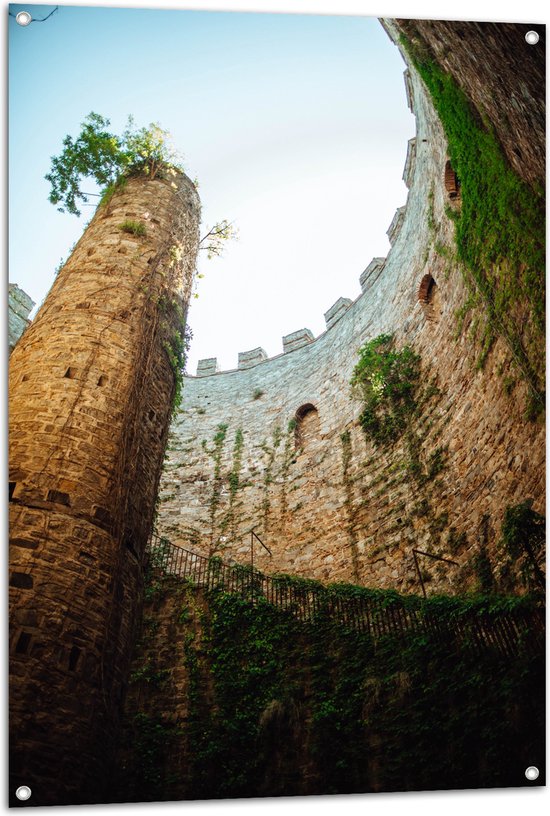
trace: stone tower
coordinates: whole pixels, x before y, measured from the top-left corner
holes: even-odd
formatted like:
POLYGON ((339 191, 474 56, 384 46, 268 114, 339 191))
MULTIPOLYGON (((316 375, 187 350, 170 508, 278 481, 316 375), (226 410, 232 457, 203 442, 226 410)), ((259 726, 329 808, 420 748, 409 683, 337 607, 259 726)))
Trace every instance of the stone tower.
POLYGON ((162 177, 133 176, 117 187, 109 202, 102 203, 55 282, 39 313, 11 355, 9 381, 10 542, 10 717, 11 798, 19 785, 30 786, 33 805, 70 804, 110 801, 104 783, 127 676, 135 621, 139 611, 144 551, 150 531, 172 404, 180 376, 177 371, 198 246, 199 200, 193 184, 182 174, 167 170, 162 177))

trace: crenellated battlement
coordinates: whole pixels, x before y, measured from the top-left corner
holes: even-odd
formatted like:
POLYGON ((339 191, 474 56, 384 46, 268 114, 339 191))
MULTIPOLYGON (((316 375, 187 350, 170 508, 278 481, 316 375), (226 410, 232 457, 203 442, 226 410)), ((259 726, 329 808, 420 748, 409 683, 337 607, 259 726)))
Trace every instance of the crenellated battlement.
MULTIPOLYGON (((305 327, 283 336, 281 352, 269 358, 261 348, 241 352, 233 370, 219 372, 216 359, 202 360, 196 376, 185 379, 183 403, 174 420, 160 494, 159 534, 206 557, 213 553, 242 565, 254 560, 254 568, 332 581, 348 581, 410 593, 418 590, 419 571, 415 565, 413 549, 452 558, 442 571, 428 561, 419 567, 429 574, 430 592, 476 591, 475 554, 479 541, 486 542, 491 558, 499 559, 497 542, 504 509, 531 497, 543 507, 543 433, 525 421, 520 382, 515 382, 512 400, 503 385, 503 375, 511 378, 511 359, 500 342, 491 349, 483 374, 475 369, 476 348, 471 331, 458 331, 457 318, 468 299, 468 284, 456 254, 455 221, 449 213, 449 201, 457 186, 448 184, 449 146, 435 107, 418 72, 411 65, 405 76, 408 100, 414 107, 417 134, 403 145, 405 202, 388 221, 389 252, 369 260, 359 278, 360 290, 352 296, 336 297, 325 313, 325 325, 314 333, 305 327), (407 431, 381 451, 363 426, 365 403, 352 384, 362 348, 381 335, 392 335, 396 352, 409 346, 419 358, 420 374, 415 391, 418 402, 406 417, 407 431), (251 549, 250 530, 255 530, 269 549, 251 549)), ((399 42, 399 26, 388 20, 385 26, 394 42, 399 42)))
MULTIPOLYGON (((259 347, 238 353, 238 363, 235 369, 220 369, 217 358, 206 358, 198 361, 195 377, 204 377, 251 368, 290 353, 306 345, 315 343, 337 324, 348 312, 350 307, 369 294, 382 275, 387 266, 388 257, 374 257, 359 277, 361 292, 354 300, 341 296, 324 314, 326 329, 316 338, 310 329, 303 328, 282 337, 283 352, 269 357, 263 348, 259 347)), ((417 141, 416 136, 408 141, 406 158, 402 177, 407 189, 411 189, 417 168, 417 141)), ((405 205, 398 207, 386 233, 391 246, 390 254, 398 241, 406 219, 408 201, 405 205)), ((404 81, 408 107, 417 116, 413 86, 413 81, 410 70, 406 69, 404 73, 404 81)), ((193 377, 188 373, 186 377, 193 377)))

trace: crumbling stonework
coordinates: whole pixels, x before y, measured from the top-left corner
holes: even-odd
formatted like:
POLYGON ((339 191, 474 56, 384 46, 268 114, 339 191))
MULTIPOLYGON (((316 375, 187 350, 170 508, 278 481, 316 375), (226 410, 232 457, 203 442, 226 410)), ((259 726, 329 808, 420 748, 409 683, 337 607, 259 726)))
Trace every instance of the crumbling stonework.
POLYGON ((34 805, 106 801, 102 786, 115 735, 141 596, 143 555, 150 529, 176 380, 168 352, 179 340, 192 284, 198 240, 199 199, 188 178, 172 172, 165 178, 132 177, 117 188, 109 202, 101 205, 54 284, 44 304, 11 356, 9 377, 10 551, 11 792, 23 783, 32 786, 34 805), (139 235, 133 234, 131 224, 145 225, 139 235))
MULTIPOLYGON (((406 205, 398 209, 388 231, 393 246, 386 259, 373 259, 361 277, 362 294, 353 302, 343 297, 326 313, 327 331, 314 340, 296 346, 284 342, 284 353, 267 361, 257 351, 239 355, 239 369, 219 373, 214 358, 185 380, 184 403, 172 427, 160 495, 159 532, 180 545, 247 564, 251 557, 251 528, 261 536, 273 555, 257 546, 253 561, 265 572, 286 571, 327 581, 344 580, 414 592, 420 590, 412 552, 415 547, 452 558, 459 566, 425 561, 425 579, 431 589, 445 592, 478 587, 474 565, 480 548, 488 547, 496 573, 499 568, 498 538, 505 508, 531 497, 542 511, 544 484, 544 433, 542 425, 525 419, 527 387, 514 377, 511 351, 501 339, 496 342, 482 371, 476 370, 476 353, 468 332, 458 331, 457 314, 468 297, 463 272, 455 258, 453 224, 445 210, 451 203, 445 185, 447 147, 443 130, 421 79, 411 64, 406 73, 406 86, 416 116, 417 132, 409 147, 404 175, 410 188, 406 205), (367 440, 359 425, 360 404, 351 398, 350 381, 360 345, 383 333, 393 334, 397 348, 409 343, 421 357, 422 377, 419 412, 411 419, 411 434, 388 451, 380 450, 367 440), (302 445, 297 443, 296 424, 305 405, 315 409, 316 428, 302 445), (242 433, 242 441, 236 456, 236 439, 242 433)), ((385 24, 394 41, 401 31, 391 21, 385 24)))

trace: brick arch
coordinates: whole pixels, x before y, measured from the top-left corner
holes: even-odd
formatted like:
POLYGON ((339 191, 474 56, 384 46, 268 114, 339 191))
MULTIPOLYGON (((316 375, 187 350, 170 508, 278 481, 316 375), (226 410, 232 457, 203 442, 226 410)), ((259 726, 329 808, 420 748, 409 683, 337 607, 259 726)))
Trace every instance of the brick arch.
POLYGON ((455 199, 459 197, 460 191, 460 182, 457 175, 452 166, 450 160, 447 160, 445 165, 444 178, 444 183, 446 191, 450 199, 455 199))
POLYGON ((440 310, 439 291, 436 281, 430 273, 426 273, 421 280, 418 290, 417 296, 425 316, 427 320, 435 320, 439 315, 440 310))
POLYGON ((296 410, 295 417, 295 445, 296 449, 302 449, 308 447, 309 443, 318 436, 319 430, 319 420, 318 409, 311 403, 305 403, 296 410))

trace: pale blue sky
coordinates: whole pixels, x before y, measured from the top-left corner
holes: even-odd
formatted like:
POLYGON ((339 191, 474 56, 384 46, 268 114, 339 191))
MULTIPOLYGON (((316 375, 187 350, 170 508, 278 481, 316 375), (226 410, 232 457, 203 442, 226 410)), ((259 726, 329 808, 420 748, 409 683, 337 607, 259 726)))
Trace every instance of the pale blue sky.
MULTIPOLYGON (((262 345, 271 356, 282 351, 281 336, 306 326, 317 335, 324 329, 323 313, 341 296, 354 298, 360 292, 358 278, 373 256, 386 254, 389 247, 385 233, 396 208, 406 201, 406 189, 401 180, 408 139, 414 135, 414 120, 406 106, 401 57, 375 18, 276 14, 70 7, 63 7, 46 22, 22 28, 9 18, 10 140, 10 277, 40 303, 51 285, 55 267, 81 233, 94 208, 84 208, 82 218, 60 214, 47 200, 48 184, 43 178, 66 133, 77 134, 81 120, 92 110, 110 118, 113 130, 121 131, 130 112, 139 126, 156 120, 170 130, 191 178, 197 177, 203 206, 203 230, 222 217, 234 220, 241 236, 219 260, 199 264, 204 276, 188 317, 195 336, 187 369, 193 374, 198 357, 218 356, 223 368, 236 367, 237 352, 262 345)), ((13 14, 23 8, 43 18, 54 6, 11 5, 13 14)))

